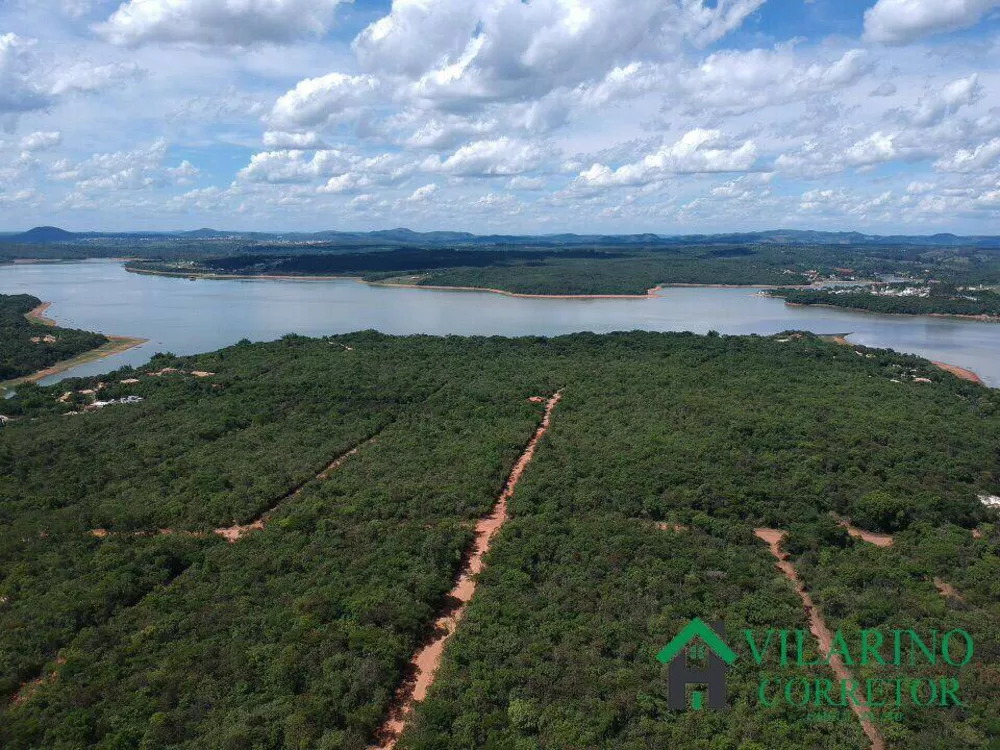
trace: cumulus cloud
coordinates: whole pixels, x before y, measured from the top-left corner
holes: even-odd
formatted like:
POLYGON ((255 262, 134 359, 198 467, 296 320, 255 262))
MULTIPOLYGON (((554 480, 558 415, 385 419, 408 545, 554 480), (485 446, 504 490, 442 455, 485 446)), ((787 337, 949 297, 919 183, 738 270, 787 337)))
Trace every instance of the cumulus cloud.
POLYGON ((95 192, 118 191, 134 191, 176 184, 187 184, 200 172, 186 160, 176 167, 165 167, 164 163, 168 147, 166 141, 160 139, 149 146, 128 151, 95 154, 85 160, 75 163, 65 159, 58 161, 51 166, 49 173, 50 179, 75 183, 76 199, 85 200, 82 196, 95 192))
POLYGON ((751 139, 738 146, 730 144, 718 130, 697 129, 688 132, 677 142, 660 148, 646 156, 640 161, 623 165, 616 169, 597 163, 578 175, 578 181, 582 186, 601 187, 641 185, 663 178, 671 174, 750 171, 757 159, 757 146, 751 139))
POLYGON ((996 138, 988 142, 980 145, 973 149, 960 149, 950 156, 937 161, 934 166, 938 171, 966 173, 975 171, 992 166, 1000 157, 1000 138, 996 138))
POLYGON ((741 113, 839 89, 853 84, 871 70, 872 66, 864 51, 857 49, 849 50, 832 62, 804 64, 797 58, 792 45, 784 44, 771 49, 733 50, 712 54, 696 68, 681 75, 678 83, 695 109, 709 107, 718 111, 741 113))
POLYGON ((390 13, 365 29, 353 43, 360 63, 367 72, 410 80, 416 96, 444 102, 469 97, 482 100, 512 100, 525 96, 539 97, 559 87, 570 87, 598 79, 616 65, 627 65, 638 59, 668 59, 688 43, 709 44, 740 25, 765 0, 718 0, 710 6, 702 0, 634 0, 625 4, 617 0, 593 0, 587 3, 564 0, 542 0, 526 3, 516 0, 394 0, 390 13))
POLYGON ((429 201, 437 192, 439 188, 436 184, 427 184, 413 191, 413 192, 406 200, 411 203, 423 203, 429 201))
POLYGON ((921 99, 915 109, 905 113, 905 119, 915 126, 925 127, 939 124, 947 116, 953 114, 963 107, 976 103, 981 97, 983 89, 979 82, 979 74, 974 74, 968 77, 954 80, 932 94, 921 99))
POLYGON ((474 176, 507 176, 519 174, 537 168, 545 155, 540 144, 524 141, 516 141, 507 137, 502 137, 497 139, 476 141, 462 147, 445 159, 438 157, 429 157, 423 164, 423 168, 428 171, 438 171, 457 175, 474 176))
POLYGON ((856 142, 844 154, 846 163, 853 166, 863 166, 872 165, 892 160, 897 156, 898 152, 894 141, 897 136, 893 134, 888 134, 878 131, 864 139, 856 142))
POLYGON ((21 139, 20 144, 20 148, 24 151, 32 152, 46 150, 58 146, 62 141, 62 136, 60 132, 44 132, 38 131, 30 134, 21 139))
POLYGON ((324 149, 311 152, 300 150, 279 150, 257 153, 252 156, 250 164, 238 173, 238 178, 249 182, 282 183, 305 183, 345 172, 358 162, 358 158, 344 151, 333 149, 324 149))
POLYGON ((880 0, 864 14, 864 38, 869 41, 891 44, 906 44, 923 37, 973 26, 981 20, 986 13, 1000 5, 1000 0, 880 0))
POLYGON ((360 106, 374 101, 374 95, 379 89, 381 84, 377 78, 367 75, 355 76, 338 73, 332 73, 321 77, 302 80, 296 87, 280 97, 275 104, 269 117, 269 122, 275 127, 293 130, 321 126, 343 121, 358 114, 360 106))
POLYGON ((257 43, 288 43, 301 38, 318 36, 326 32, 332 25, 336 8, 343 0, 130 0, 121 5, 105 22, 95 26, 96 31, 115 44, 134 46, 150 42, 169 43, 190 43, 206 45, 248 46, 257 43))

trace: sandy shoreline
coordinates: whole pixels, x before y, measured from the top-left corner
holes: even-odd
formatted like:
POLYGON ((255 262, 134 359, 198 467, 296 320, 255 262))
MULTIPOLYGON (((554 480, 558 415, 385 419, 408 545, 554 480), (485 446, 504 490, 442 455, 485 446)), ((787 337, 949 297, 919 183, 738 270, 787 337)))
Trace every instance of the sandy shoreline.
POLYGON ((55 375, 78 366, 109 357, 129 350, 147 343, 149 339, 106 335, 111 340, 107 344, 79 355, 70 359, 61 361, 41 371, 0 383, 0 388, 11 388, 24 383, 37 382, 52 375, 55 375))
MULTIPOLYGON (((939 361, 927 360, 940 369, 950 373, 961 379, 988 387, 978 374, 969 369, 939 361)), ((819 336, 820 338, 843 346, 855 346, 846 337, 852 334, 836 334, 832 335, 819 336)))
MULTIPOLYGON (((118 354, 147 343, 148 339, 135 337, 117 336, 103 334, 110 341, 99 347, 80 354, 75 357, 55 363, 49 367, 31 374, 0 383, 0 389, 12 388, 24 383, 37 382, 52 375, 60 373, 80 365, 106 358, 118 354)), ((29 320, 49 327, 58 328, 57 323, 43 314, 51 307, 52 302, 44 302, 25 315, 29 320)))
POLYGON ((30 321, 39 323, 48 326, 53 327, 57 326, 56 322, 50 318, 46 317, 44 314, 52 304, 51 302, 44 302, 24 315, 30 321))

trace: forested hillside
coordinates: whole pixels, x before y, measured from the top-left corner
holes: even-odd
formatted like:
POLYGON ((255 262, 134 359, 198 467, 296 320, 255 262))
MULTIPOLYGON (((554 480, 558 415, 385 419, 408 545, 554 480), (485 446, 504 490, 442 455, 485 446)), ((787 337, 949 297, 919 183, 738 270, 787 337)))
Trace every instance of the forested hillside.
POLYGON ((564 394, 509 505, 510 519, 497 534, 467 611, 447 647, 437 679, 402 734, 399 748, 858 748, 866 741, 856 720, 817 724, 804 708, 758 705, 751 663, 739 662, 729 676, 729 712, 668 710, 666 670, 654 655, 691 617, 724 618, 731 633, 750 626, 807 627, 801 602, 752 530, 765 525, 790 531, 786 547, 828 618, 848 631, 877 624, 964 627, 976 638, 976 665, 963 676, 966 709, 912 712, 885 730, 891 748, 994 747, 1000 741, 997 565, 1000 533, 977 496, 1000 494, 1000 394, 943 372, 917 358, 840 346, 800 333, 770 338, 638 333, 537 338, 392 337, 366 332, 316 340, 291 335, 270 344, 243 344, 196 357, 161 356, 143 368, 46 388, 26 386, 0 409, 15 419, 0 430, 0 720, 3 748, 363 748, 373 741, 418 646, 425 643, 467 554, 476 522, 486 517, 542 417, 544 397, 564 394), (851 538, 836 522, 841 518, 897 535, 896 545, 885 550, 851 538), (100 380, 105 408, 82 412, 82 399, 58 400, 64 391, 94 390, 100 380), (956 587, 961 600, 937 593, 935 577, 956 587))
POLYGON ((41 300, 29 295, 0 295, 0 382, 43 370, 59 361, 69 359, 79 354, 99 347, 109 342, 108 338, 100 334, 71 329, 50 327, 37 322, 29 322, 25 315, 41 305, 41 300))

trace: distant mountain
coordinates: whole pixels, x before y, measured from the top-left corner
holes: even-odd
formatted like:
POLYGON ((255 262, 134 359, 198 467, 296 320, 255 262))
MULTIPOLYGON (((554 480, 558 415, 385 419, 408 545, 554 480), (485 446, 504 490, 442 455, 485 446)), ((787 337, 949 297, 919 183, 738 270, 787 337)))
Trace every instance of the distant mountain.
POLYGON ((209 228, 178 232, 74 233, 55 227, 36 227, 26 233, 3 236, 2 241, 25 244, 53 244, 86 241, 145 239, 182 240, 230 240, 258 243, 273 243, 289 247, 303 243, 322 245, 324 250, 335 251, 400 247, 441 247, 512 246, 554 247, 565 246, 634 246, 782 244, 795 245, 877 245, 923 247, 952 247, 1000 249, 1000 236, 959 236, 949 233, 930 235, 874 235, 855 232, 834 232, 807 230, 778 230, 717 234, 671 235, 647 233, 622 235, 580 234, 569 233, 542 235, 478 235, 466 232, 441 231, 419 232, 406 228, 359 232, 336 231, 272 233, 262 232, 222 231, 209 228))
POLYGON ((9 241, 31 244, 46 244, 64 242, 70 242, 78 239, 80 235, 62 229, 57 227, 47 226, 34 228, 24 233, 8 237, 9 241))

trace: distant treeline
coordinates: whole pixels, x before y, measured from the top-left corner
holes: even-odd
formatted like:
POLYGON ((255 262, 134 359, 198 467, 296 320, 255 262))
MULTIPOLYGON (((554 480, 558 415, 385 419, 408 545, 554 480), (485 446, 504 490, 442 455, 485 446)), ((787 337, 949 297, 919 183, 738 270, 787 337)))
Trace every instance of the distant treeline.
POLYGON ((200 265, 205 271, 225 273, 259 273, 320 275, 325 274, 359 274, 363 273, 423 271, 457 267, 481 267, 500 266, 517 263, 539 263, 554 256, 574 258, 606 259, 622 257, 621 253, 587 249, 545 250, 474 250, 406 248, 373 253, 325 254, 300 255, 291 257, 273 256, 252 256, 244 255, 203 261, 200 265))
POLYGON ((52 327, 28 320, 25 315, 41 304, 41 300, 29 295, 0 295, 0 381, 10 380, 42 370, 54 364, 108 343, 109 339, 101 334, 78 330, 52 327))
POLYGON ((852 293, 840 293, 816 290, 781 290, 773 293, 790 303, 805 305, 827 305, 887 314, 933 314, 1000 317, 1000 295, 992 292, 973 292, 974 300, 961 295, 919 297, 915 296, 885 296, 862 292, 852 293))

